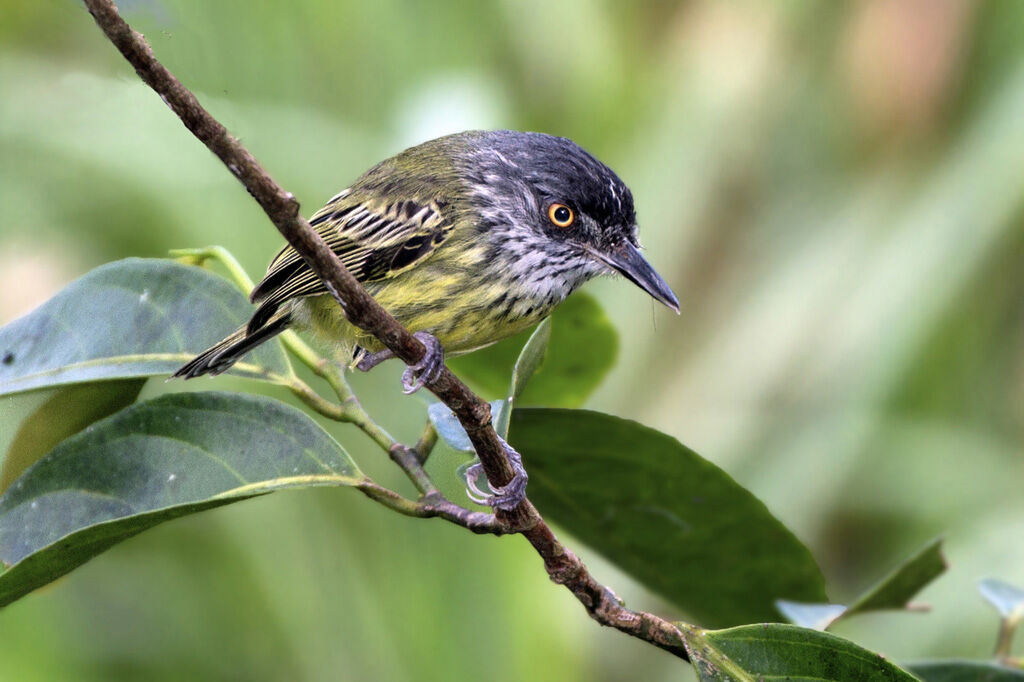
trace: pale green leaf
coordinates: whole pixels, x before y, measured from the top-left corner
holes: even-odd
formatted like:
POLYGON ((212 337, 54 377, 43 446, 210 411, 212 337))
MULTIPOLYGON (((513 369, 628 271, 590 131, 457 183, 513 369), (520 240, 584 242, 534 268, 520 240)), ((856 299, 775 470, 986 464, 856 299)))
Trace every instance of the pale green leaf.
MULTIPOLYGON (((441 438, 454 450, 471 453, 475 452, 471 441, 455 415, 444 403, 436 402, 428 405, 428 416, 441 438)), ((504 420, 504 430, 507 434, 507 416, 502 417, 506 401, 499 400, 490 403, 492 417, 497 431, 502 434, 502 420, 504 420)))
POLYGON ((1009 620, 1020 620, 1024 613, 1024 590, 1005 582, 991 578, 987 578, 980 581, 978 587, 979 591, 986 600, 996 608, 1000 615, 1009 620))
POLYGON ((520 353, 513 369, 511 382, 508 393, 509 402, 514 403, 518 401, 530 380, 543 363, 548 347, 551 336, 551 321, 549 317, 541 322, 530 336, 520 353))
MULTIPOLYGON (((30 313, 0 328, 0 395, 90 381, 144 377, 169 374, 244 323, 254 311, 242 295, 225 280, 204 270, 159 259, 130 259, 109 263, 86 274, 30 313)), ((229 371, 250 378, 272 380, 290 373, 281 344, 273 340, 252 351, 229 371)))

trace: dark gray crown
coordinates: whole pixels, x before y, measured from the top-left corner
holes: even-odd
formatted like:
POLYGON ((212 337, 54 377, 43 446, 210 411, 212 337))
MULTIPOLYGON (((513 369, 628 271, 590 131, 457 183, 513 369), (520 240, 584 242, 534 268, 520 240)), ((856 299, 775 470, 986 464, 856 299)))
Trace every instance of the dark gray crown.
POLYGON ((497 131, 477 131, 461 134, 464 140, 461 153, 457 155, 463 166, 462 176, 475 191, 482 195, 515 197, 539 210, 554 202, 565 202, 577 213, 588 217, 602 227, 621 231, 632 240, 636 218, 632 195, 628 187, 613 171, 571 140, 540 133, 501 130, 497 131))

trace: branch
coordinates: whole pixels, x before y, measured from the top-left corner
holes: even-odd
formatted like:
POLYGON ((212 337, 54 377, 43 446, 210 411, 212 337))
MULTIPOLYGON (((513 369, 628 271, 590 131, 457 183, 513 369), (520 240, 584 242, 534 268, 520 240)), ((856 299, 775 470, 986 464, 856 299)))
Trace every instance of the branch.
MULTIPOLYGON (((412 501, 368 479, 358 487, 369 498, 407 516, 426 518, 438 517, 477 533, 500 535, 509 533, 511 529, 492 514, 471 511, 456 504, 444 497, 424 469, 425 462, 436 443, 438 434, 428 419, 416 445, 411 448, 395 440, 370 417, 349 387, 337 364, 323 358, 290 330, 281 335, 281 341, 286 350, 330 386, 340 402, 336 403, 324 398, 291 372, 281 383, 311 409, 330 419, 355 425, 377 443, 404 472, 420 493, 420 500, 412 501)), ((246 296, 255 286, 242 266, 229 251, 219 246, 209 247, 172 250, 169 255, 180 262, 201 267, 208 260, 216 261, 226 269, 230 278, 246 296)))
POLYGON ((441 518, 478 534, 503 535, 513 531, 501 523, 491 514, 468 510, 448 500, 436 490, 424 495, 417 501, 409 500, 391 490, 370 481, 365 481, 356 487, 366 496, 404 515, 421 518, 441 518))
MULTIPOLYGON (((341 306, 352 323, 373 335, 408 365, 416 364, 425 354, 424 346, 367 293, 334 253, 299 213, 299 204, 293 195, 280 187, 260 165, 248 150, 202 107, 195 96, 186 88, 157 60, 143 37, 132 29, 120 16, 114 3, 109 0, 83 0, 101 29, 134 68, 141 79, 155 91, 194 135, 222 160, 264 210, 278 230, 320 278, 341 306)), ((428 388, 456 414, 473 444, 492 487, 505 486, 512 480, 513 472, 496 433, 492 430, 489 405, 477 397, 446 367, 437 379, 427 384, 428 388)), ((505 521, 516 528, 532 525, 536 515, 531 504, 525 502, 505 515, 505 521)))
MULTIPOLYGON (((427 349, 371 297, 299 213, 299 204, 293 195, 279 187, 247 149, 201 106, 196 97, 171 74, 155 57, 142 35, 134 31, 120 16, 113 0, 83 0, 101 30, 134 68, 142 80, 154 90, 199 140, 218 156, 264 210, 274 225, 321 279, 353 324, 372 334, 407 364, 416 364, 427 349)), ((527 499, 513 510, 496 515, 509 530, 522 533, 541 556, 552 580, 567 587, 596 621, 652 643, 686 660, 687 656, 677 627, 653 614, 631 611, 623 606, 609 589, 596 581, 576 555, 562 545, 527 499)), ((492 424, 489 405, 471 391, 446 367, 439 376, 426 387, 452 410, 469 436, 492 488, 509 484, 514 474, 492 424)), ((432 515, 445 516, 441 510, 432 515)))

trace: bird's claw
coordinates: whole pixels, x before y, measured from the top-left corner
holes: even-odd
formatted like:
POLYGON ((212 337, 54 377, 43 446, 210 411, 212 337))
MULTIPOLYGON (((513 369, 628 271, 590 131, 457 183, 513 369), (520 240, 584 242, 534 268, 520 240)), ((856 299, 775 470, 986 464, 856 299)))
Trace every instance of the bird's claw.
POLYGON ((489 494, 484 492, 478 487, 477 482, 483 471, 482 464, 478 461, 471 465, 465 470, 467 490, 466 491, 468 497, 477 504, 484 505, 488 504, 489 494))
POLYGON ((505 511, 510 511, 516 507, 525 499, 528 480, 528 474, 523 466, 521 456, 501 438, 502 444, 513 470, 513 478, 506 485, 494 488, 488 482, 487 487, 489 492, 484 492, 478 487, 477 483, 484 469, 479 461, 466 468, 467 496, 476 503, 505 511))
POLYGON ((444 367, 444 352, 439 340, 433 335, 426 332, 417 332, 413 334, 425 347, 426 351, 420 361, 414 365, 408 366, 402 375, 403 393, 408 394, 414 393, 425 385, 434 381, 439 377, 444 367))
POLYGON ((367 372, 386 360, 395 357, 391 350, 386 349, 381 351, 372 353, 360 351, 361 355, 355 364, 355 368, 363 372, 367 372))
MULTIPOLYGON (((426 352, 419 362, 406 368, 402 377, 403 390, 405 394, 414 393, 426 384, 436 380, 444 368, 444 351, 438 339, 434 336, 426 332, 417 332, 413 335, 425 346, 426 352)), ((395 356, 391 350, 386 349, 381 351, 372 353, 363 353, 355 364, 355 368, 366 373, 382 362, 395 356)))

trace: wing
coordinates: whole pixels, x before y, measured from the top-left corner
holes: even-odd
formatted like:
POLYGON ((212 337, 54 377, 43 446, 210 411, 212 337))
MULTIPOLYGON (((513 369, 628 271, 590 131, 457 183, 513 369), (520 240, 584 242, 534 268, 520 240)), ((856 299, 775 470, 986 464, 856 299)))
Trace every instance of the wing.
MULTIPOLYGON (((350 190, 346 190, 333 198, 310 219, 310 223, 356 278, 363 283, 387 279, 423 261, 449 236, 454 221, 444 215, 448 203, 436 200, 431 201, 405 200, 382 204, 355 198, 350 190)), ((284 302, 296 298, 327 294, 328 290, 294 249, 288 245, 273 259, 264 278, 254 289, 250 297, 252 302, 261 304, 249 324, 250 333, 260 328, 284 302)))

